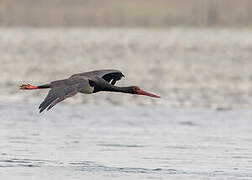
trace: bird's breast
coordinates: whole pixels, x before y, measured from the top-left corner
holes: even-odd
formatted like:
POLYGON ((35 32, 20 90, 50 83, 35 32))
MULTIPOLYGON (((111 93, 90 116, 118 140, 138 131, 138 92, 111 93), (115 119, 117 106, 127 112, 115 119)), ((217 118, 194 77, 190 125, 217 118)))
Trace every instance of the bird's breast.
POLYGON ((90 94, 94 92, 94 87, 88 86, 83 86, 85 87, 81 88, 80 92, 86 94, 90 94))

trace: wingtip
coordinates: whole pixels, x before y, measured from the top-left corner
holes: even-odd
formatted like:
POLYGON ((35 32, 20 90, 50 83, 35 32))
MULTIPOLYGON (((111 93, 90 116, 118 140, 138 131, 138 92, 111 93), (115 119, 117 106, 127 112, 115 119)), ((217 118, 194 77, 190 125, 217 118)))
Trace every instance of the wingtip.
POLYGON ((42 108, 41 103, 39 107, 38 110, 39 108, 39 113, 42 113, 45 109, 42 108))

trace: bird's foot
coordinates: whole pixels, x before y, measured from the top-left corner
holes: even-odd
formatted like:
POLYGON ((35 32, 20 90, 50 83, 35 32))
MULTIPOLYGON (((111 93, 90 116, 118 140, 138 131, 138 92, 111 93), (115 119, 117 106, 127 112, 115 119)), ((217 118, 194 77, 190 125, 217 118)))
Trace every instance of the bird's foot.
POLYGON ((24 84, 20 86, 20 89, 27 90, 39 89, 38 88, 37 86, 34 86, 30 84, 24 84))

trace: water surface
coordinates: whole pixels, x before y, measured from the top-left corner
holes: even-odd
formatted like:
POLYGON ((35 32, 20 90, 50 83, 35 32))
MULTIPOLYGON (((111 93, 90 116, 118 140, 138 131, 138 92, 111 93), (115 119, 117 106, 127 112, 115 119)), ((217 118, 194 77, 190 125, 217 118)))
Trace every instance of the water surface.
POLYGON ((59 105, 49 112, 39 114, 36 105, 10 104, 0 104, 0 175, 1 179, 95 179, 172 179, 252 179, 252 111, 223 111, 201 110, 177 110, 160 107, 128 107, 106 106, 69 106, 59 105))

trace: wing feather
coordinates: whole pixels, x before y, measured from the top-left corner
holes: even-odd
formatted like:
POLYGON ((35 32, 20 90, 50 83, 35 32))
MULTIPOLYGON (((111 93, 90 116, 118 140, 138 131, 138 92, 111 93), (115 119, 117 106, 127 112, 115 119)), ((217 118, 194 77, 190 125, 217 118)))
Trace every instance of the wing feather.
POLYGON ((47 107, 47 110, 49 110, 54 106, 67 98, 71 97, 75 95, 79 92, 79 90, 85 86, 89 85, 88 81, 89 80, 83 77, 76 77, 78 76, 71 78, 63 80, 55 81, 51 83, 52 88, 48 93, 46 97, 43 102, 39 105, 40 113, 44 111, 47 107))
POLYGON ((57 104, 65 99, 73 96, 77 94, 77 92, 79 91, 75 90, 68 93, 68 94, 63 97, 59 97, 52 102, 47 109, 47 112, 49 110, 57 104))
POLYGON ((89 78, 93 78, 97 77, 102 78, 108 82, 113 84, 113 85, 124 76, 121 71, 117 70, 109 69, 105 70, 99 70, 93 71, 82 73, 75 74, 70 77, 81 76, 83 76, 89 78))

